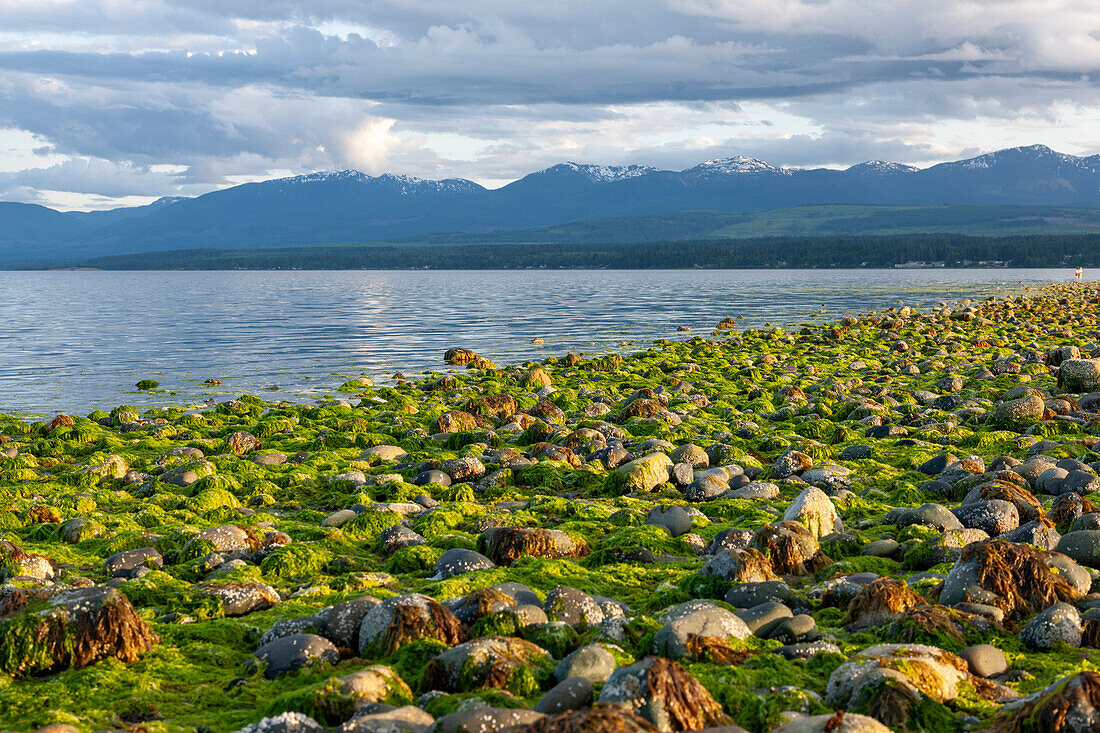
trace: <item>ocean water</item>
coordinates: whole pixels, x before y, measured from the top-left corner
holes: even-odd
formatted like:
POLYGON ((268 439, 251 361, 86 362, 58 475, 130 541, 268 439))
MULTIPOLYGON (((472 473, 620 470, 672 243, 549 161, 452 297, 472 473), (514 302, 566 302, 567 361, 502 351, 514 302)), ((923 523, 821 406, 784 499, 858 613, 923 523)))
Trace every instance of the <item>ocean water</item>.
POLYGON ((196 404, 246 392, 297 400, 319 400, 349 378, 365 374, 382 383, 398 371, 443 370, 442 354, 449 347, 469 347, 500 365, 564 354, 639 349, 659 338, 684 338, 709 331, 726 316, 744 316, 738 327, 795 324, 905 304, 931 306, 939 302, 1015 292, 1033 284, 1070 279, 1069 270, 923 269, 919 270, 350 271, 107 272, 103 271, 0 272, 0 412, 37 416, 66 412, 82 414, 119 405, 196 404), (136 392, 134 384, 145 377, 160 381, 162 393, 136 392), (207 377, 223 380, 219 388, 203 385, 207 377), (692 328, 692 334, 676 332, 679 325, 692 328))

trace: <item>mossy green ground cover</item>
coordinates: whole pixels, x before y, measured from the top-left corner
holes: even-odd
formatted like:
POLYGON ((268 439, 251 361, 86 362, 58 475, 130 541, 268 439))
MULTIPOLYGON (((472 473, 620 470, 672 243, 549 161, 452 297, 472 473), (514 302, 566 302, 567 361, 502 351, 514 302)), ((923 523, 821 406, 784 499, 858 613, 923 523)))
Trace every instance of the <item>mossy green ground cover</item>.
MULTIPOLYGON (((417 642, 388 657, 365 658, 348 649, 339 663, 318 665, 272 680, 245 665, 263 633, 279 620, 304 617, 348 598, 422 593, 442 602, 503 582, 519 581, 543 596, 562 584, 630 606, 623 662, 647 655, 662 610, 695 597, 722 598, 728 585, 698 575, 706 559, 693 543, 645 523, 645 513, 656 504, 686 504, 680 491, 667 482, 648 492, 630 492, 600 460, 584 460, 601 442, 591 436, 612 423, 630 448, 653 437, 674 444, 725 445, 722 462, 762 468, 766 480, 777 457, 791 449, 850 469, 851 493, 834 502, 849 534, 822 546, 835 563, 790 583, 799 592, 842 574, 868 571, 905 578, 928 568, 925 547, 939 535, 883 522, 888 510, 935 501, 920 491, 922 463, 942 452, 1024 458, 1039 439, 1055 441, 1045 454, 1098 461, 1098 425, 1043 417, 1010 422, 992 418, 1008 390, 1023 386, 1049 397, 1060 390, 1042 355, 1050 348, 1096 345, 1096 290, 1067 287, 917 314, 898 310, 793 330, 722 331, 627 354, 435 373, 380 388, 365 380, 348 385, 354 395, 313 405, 268 401, 248 395, 202 410, 122 408, 37 423, 0 415, 0 538, 49 560, 55 584, 105 583, 105 558, 125 550, 155 546, 165 566, 117 586, 161 639, 153 649, 129 665, 115 659, 35 677, 0 670, 0 729, 25 730, 65 722, 87 731, 108 728, 230 731, 286 709, 321 715, 307 692, 331 679, 377 663, 390 665, 418 695, 425 665, 441 650, 437 642, 417 642), (493 524, 560 529, 589 546, 591 555, 570 559, 523 557, 514 564, 438 580, 434 563, 447 548, 476 548, 480 532, 493 524), (281 603, 232 619, 198 583, 212 576, 203 559, 214 547, 191 539, 202 529, 228 525, 246 528, 259 543, 282 532, 278 546, 213 581, 261 582, 277 590, 281 603), (479 456, 489 477, 469 485, 411 484, 421 470, 463 456, 479 456), (498 394, 514 397, 521 412, 551 402, 565 419, 546 411, 511 429, 479 404, 498 394), (874 414, 908 417, 908 437, 867 438, 861 419, 874 414), (544 443, 569 448, 578 465, 548 453, 537 466, 501 470, 506 459, 544 443), (964 380, 954 405, 920 403, 913 394, 955 374, 964 380), (384 554, 381 532, 403 522, 426 543, 384 554), (441 416, 455 409, 479 414, 477 425, 440 435, 441 416), (867 541, 896 538, 906 551, 888 558, 862 555, 867 541), (633 399, 657 399, 663 409, 650 417, 619 417, 633 399), (366 509, 340 527, 323 524, 330 513, 358 505, 366 509), (374 446, 398 446, 409 454, 395 461, 363 456, 374 446), (407 516, 401 504, 429 495, 439 506, 407 516), (241 431, 258 439, 241 455, 232 436, 241 431), (537 366, 548 375, 553 390, 538 398, 537 366), (641 547, 659 560, 646 563, 621 559, 641 547), (194 484, 171 483, 174 470, 194 469, 194 484), (867 456, 844 461, 846 447, 869 445, 867 456), (1010 361, 1020 368, 986 375, 982 371, 1010 361), (282 454, 290 461, 257 461, 264 454, 282 454)), ((779 642, 752 640, 755 655, 737 666, 692 662, 686 666, 739 724, 764 731, 787 709, 829 712, 819 698, 842 656, 826 653, 807 661, 789 661, 771 653, 779 642), (804 692, 770 692, 779 680, 804 692)), ((1027 694, 1070 672, 1100 666, 1100 650, 1087 648, 1026 654, 1012 631, 996 630, 963 642, 932 634, 924 641, 954 652, 980 640, 998 645, 1022 674, 1011 686, 1027 694)), ((769 500, 723 498, 697 504, 691 531, 706 543, 727 528, 757 529, 777 519, 805 485, 779 482, 780 496, 769 500)), ((889 638, 883 629, 845 631, 843 609, 818 604, 811 615, 846 655, 889 638)), ((566 631, 559 638, 529 637, 558 658, 596 635, 596 630, 566 631)), ((546 680, 516 686, 518 698, 492 692, 496 706, 531 706, 546 689, 546 680)), ((473 635, 524 635, 511 621, 495 617, 474 627, 473 635)), ((958 701, 948 717, 989 719, 998 706, 958 701)), ((0 572, 23 590, 48 584, 19 576, 13 559, 0 572)), ((442 715, 470 693, 435 699, 430 712, 442 715)), ((0 646, 14 643, 13 628, 0 615, 0 646)))

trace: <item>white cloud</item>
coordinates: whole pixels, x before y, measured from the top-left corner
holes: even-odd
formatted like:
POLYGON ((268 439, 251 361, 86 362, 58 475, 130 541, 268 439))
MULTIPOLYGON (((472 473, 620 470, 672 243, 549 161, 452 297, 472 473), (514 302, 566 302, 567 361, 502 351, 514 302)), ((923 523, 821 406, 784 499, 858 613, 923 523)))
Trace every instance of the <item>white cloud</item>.
POLYGON ((571 0, 549 3, 473 0, 458 4, 427 0, 238 0, 0 0, 0 131, 0 167, 0 196, 32 201, 48 191, 95 197, 155 196, 316 169, 349 167, 499 183, 566 158, 679 168, 716 155, 749 153, 786 165, 845 165, 873 157, 927 163, 1006 145, 1039 142, 1077 154, 1100 150, 1100 9, 1092 0, 898 0, 571 0))

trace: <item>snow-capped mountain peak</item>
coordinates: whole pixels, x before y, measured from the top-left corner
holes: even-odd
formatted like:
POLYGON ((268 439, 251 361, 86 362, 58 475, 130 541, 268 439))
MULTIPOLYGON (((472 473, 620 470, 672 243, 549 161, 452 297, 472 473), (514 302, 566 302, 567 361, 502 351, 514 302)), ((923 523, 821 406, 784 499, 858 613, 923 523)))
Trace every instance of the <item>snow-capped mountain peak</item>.
POLYGON ((682 171, 689 175, 709 176, 724 175, 761 174, 780 174, 789 175, 790 171, 772 165, 764 161, 744 155, 739 155, 734 157, 714 159, 706 161, 692 168, 682 171))
POLYGON ((534 174, 539 176, 556 175, 580 175, 596 183, 608 183, 643 176, 659 170, 650 166, 642 165, 615 166, 611 165, 583 164, 570 161, 556 165, 534 174))
POLYGON ((338 171, 321 171, 279 179, 270 182, 289 186, 341 182, 350 182, 368 185, 375 185, 391 189, 402 195, 409 195, 423 193, 458 193, 476 190, 480 188, 476 183, 465 179, 456 178, 433 180, 400 174, 384 174, 376 177, 351 169, 338 171))
POLYGON ((892 162, 877 160, 872 160, 851 166, 847 170, 853 172, 860 172, 876 174, 905 173, 919 171, 917 167, 892 162))

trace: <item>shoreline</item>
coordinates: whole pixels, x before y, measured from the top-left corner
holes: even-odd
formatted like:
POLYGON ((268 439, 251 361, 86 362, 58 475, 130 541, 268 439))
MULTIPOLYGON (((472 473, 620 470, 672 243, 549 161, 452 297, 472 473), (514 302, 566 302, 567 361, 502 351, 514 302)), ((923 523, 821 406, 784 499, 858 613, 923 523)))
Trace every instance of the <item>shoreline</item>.
MULTIPOLYGON (((244 395, 200 410, 123 407, 29 423, 0 414, 0 614, 0 728, 24 730, 65 723, 82 732, 137 723, 151 731, 234 730, 286 712, 311 716, 320 729, 354 731, 352 714, 450 725, 481 703, 481 714, 533 725, 567 699, 586 729, 645 720, 676 729, 730 724, 770 731, 799 712, 827 719, 838 707, 905 731, 918 719, 947 730, 975 717, 981 726, 1029 723, 1003 704, 1099 664, 1100 539, 1092 540, 1100 497, 1100 285, 1062 283, 1025 287, 1022 293, 914 311, 908 306, 784 329, 719 324, 720 339, 660 340, 633 353, 566 354, 500 368, 465 348, 447 352, 458 372, 375 385, 369 380, 344 384, 344 398, 315 406, 244 395), (678 709, 652 693, 672 685, 688 696, 678 709), (1061 614, 1046 633, 1035 615, 1061 614), (868 662, 889 674, 856 675, 868 662)), ((1069 703, 1047 693, 1021 707, 1029 715, 1069 703)))

